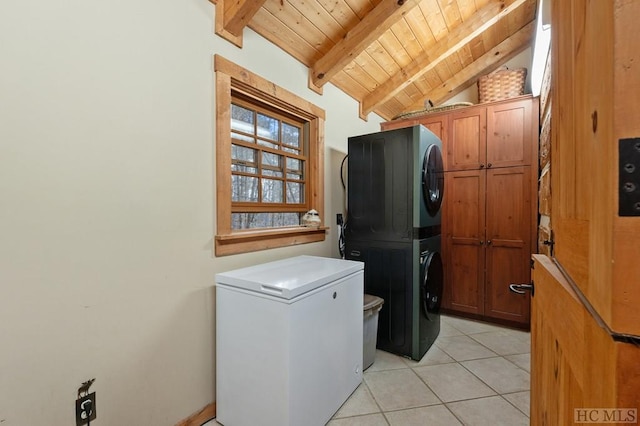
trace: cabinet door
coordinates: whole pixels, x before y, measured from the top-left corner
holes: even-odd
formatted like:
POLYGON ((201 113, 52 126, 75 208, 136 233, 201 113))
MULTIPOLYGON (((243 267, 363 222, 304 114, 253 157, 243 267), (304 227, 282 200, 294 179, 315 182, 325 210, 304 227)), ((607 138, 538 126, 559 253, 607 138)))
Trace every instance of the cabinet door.
POLYGON ((426 117, 420 120, 419 124, 421 124, 427 128, 433 133, 442 141, 446 150, 446 144, 448 133, 448 125, 449 119, 448 115, 438 115, 431 117, 426 117))
POLYGON ((486 168, 532 165, 532 145, 535 138, 533 126, 533 99, 527 99, 518 101, 495 104, 487 107, 486 168))
POLYGON ((477 107, 475 108, 466 108, 463 110, 452 113, 450 117, 450 124, 449 139, 446 147, 447 155, 447 170, 470 170, 484 168, 486 161, 486 107, 477 107))
POLYGON ((444 291, 445 307, 453 310, 477 314, 483 313, 485 255, 484 248, 485 201, 484 190, 486 172, 479 170, 446 173, 445 182, 446 193, 444 198, 446 205, 442 215, 447 217, 447 226, 443 229, 446 237, 443 252, 445 256, 445 286, 444 291))
POLYGON ((530 301, 530 294, 521 295, 509 291, 509 283, 530 283, 530 265, 532 229, 532 199, 531 168, 529 166, 486 170, 486 247, 485 315, 497 318, 524 323, 529 323, 530 301))

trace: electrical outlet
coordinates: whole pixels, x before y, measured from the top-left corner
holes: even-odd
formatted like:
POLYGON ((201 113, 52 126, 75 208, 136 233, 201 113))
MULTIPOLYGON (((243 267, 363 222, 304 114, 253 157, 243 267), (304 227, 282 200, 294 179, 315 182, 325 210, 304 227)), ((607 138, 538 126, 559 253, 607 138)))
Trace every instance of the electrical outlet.
POLYGON ((96 399, 95 391, 85 396, 81 397, 76 400, 76 426, 83 426, 96 419, 96 399))

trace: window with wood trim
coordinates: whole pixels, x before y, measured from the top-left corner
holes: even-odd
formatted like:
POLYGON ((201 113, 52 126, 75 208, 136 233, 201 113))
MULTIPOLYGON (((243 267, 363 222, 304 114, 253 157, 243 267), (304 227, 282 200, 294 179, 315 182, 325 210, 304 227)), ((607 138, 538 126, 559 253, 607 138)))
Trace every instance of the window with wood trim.
POLYGON ((312 104, 235 64, 215 54, 214 63, 216 78, 216 166, 217 188, 217 234, 215 240, 215 255, 220 256, 324 240, 326 227, 308 228, 301 225, 301 216, 311 208, 323 212, 323 163, 324 111, 312 104))

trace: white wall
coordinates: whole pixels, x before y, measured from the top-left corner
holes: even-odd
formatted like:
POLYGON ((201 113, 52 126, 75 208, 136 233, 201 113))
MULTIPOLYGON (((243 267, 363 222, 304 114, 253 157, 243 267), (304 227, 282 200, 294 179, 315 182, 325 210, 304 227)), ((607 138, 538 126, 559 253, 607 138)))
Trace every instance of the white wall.
POLYGON ((3 426, 74 425, 74 401, 81 382, 96 377, 97 425, 172 425, 215 400, 214 273, 246 265, 299 254, 336 255, 335 214, 343 209, 337 169, 349 135, 378 131, 380 118, 372 114, 368 123, 358 119, 357 103, 330 85, 321 97, 306 89, 307 69, 247 29, 242 51, 213 34, 213 5, 206 0, 115 0, 104 2, 84 0, 0 2, 0 276, 0 422, 3 426), (215 219, 214 144, 214 104, 212 56, 216 52, 326 109, 326 222, 332 226, 326 242, 221 258, 211 255, 215 219))

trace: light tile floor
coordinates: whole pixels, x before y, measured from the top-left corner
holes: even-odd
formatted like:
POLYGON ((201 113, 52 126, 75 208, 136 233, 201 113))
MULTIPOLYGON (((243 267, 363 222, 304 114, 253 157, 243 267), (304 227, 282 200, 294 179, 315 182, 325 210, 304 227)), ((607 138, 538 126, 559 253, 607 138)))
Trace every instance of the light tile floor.
MULTIPOLYGON (((419 362, 378 350, 374 364, 364 372, 364 381, 335 414, 327 426, 400 426, 427 425, 512 426, 529 424, 530 376, 530 337, 529 333, 480 322, 442 315, 441 332, 435 343, 419 362)), ((218 425, 214 420, 205 426, 218 425)))

